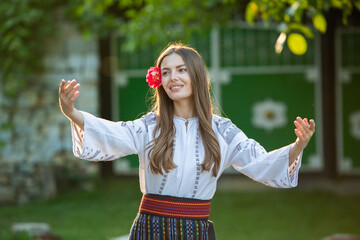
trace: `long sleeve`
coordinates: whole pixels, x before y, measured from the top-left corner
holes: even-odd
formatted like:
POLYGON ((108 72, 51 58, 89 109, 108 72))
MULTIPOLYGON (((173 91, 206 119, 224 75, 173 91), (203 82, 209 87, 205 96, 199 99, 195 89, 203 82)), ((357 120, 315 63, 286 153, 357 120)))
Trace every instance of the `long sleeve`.
POLYGON ((146 128, 144 124, 144 118, 133 121, 125 122, 114 122, 99 118, 85 112, 82 112, 84 119, 84 130, 82 130, 72 122, 71 125, 73 144, 73 152, 75 156, 84 159, 96 161, 103 161, 116 159, 131 154, 143 154, 145 150, 146 128))
POLYGON ((294 163, 289 168, 289 152, 292 145, 293 144, 268 152, 257 142, 254 140, 249 138, 229 120, 223 118, 218 120, 217 124, 218 126, 219 132, 222 136, 226 145, 227 145, 225 157, 226 165, 228 166, 232 165, 236 170, 249 177, 257 181, 272 187, 283 188, 289 188, 297 186, 298 174, 301 163, 302 154, 299 155, 294 163))

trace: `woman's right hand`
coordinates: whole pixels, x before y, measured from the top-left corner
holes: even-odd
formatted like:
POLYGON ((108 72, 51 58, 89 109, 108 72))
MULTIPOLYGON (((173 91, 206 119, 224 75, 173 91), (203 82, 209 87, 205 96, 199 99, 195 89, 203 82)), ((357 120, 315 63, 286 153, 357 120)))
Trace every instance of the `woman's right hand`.
POLYGON ((75 108, 74 107, 74 103, 78 97, 79 96, 79 92, 80 84, 76 82, 75 78, 71 81, 66 82, 63 78, 62 80, 59 89, 59 103, 61 110, 65 116, 70 117, 73 113, 75 108))
POLYGON ((63 78, 62 80, 59 89, 59 102, 60 108, 63 114, 82 128, 83 128, 83 121, 84 123, 83 115, 74 107, 74 103, 77 99, 79 95, 79 92, 80 84, 76 82, 75 78, 71 81, 66 82, 63 78))

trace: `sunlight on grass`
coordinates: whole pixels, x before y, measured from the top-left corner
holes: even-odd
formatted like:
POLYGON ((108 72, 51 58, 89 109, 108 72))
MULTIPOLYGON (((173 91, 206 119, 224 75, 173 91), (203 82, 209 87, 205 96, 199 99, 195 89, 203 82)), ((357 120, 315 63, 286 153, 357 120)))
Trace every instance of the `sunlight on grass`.
MULTIPOLYGON (((282 239, 317 240, 335 233, 345 233, 360 234, 360 195, 339 196, 328 192, 302 191, 296 189, 284 190, 271 189, 264 191, 231 191, 219 189, 213 199, 210 219, 214 222, 217 235, 217 239, 281 240, 282 239)), ((15 222, 45 222, 51 225, 54 234, 61 236, 65 240, 107 240, 114 237, 128 234, 133 220, 137 213, 141 197, 137 179, 117 179, 98 183, 96 190, 89 192, 81 190, 68 192, 48 201, 40 201, 19 207, 13 206, 0 207, 0 240, 11 240, 11 224, 15 222)))

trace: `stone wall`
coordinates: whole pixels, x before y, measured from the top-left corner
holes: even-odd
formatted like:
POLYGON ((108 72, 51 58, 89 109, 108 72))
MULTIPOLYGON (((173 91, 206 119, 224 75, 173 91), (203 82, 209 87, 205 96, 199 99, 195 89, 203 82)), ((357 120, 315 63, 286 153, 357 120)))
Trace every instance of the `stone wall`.
POLYGON ((69 80, 75 78, 81 83, 80 94, 76 107, 94 114, 98 113, 98 91, 97 84, 99 63, 97 42, 95 39, 89 40, 84 40, 75 27, 67 23, 61 23, 58 34, 47 41, 47 53, 44 61, 45 71, 41 76, 32 79, 24 90, 17 94, 14 103, 2 98, 1 103, 11 107, 7 111, 1 110, 0 124, 8 121, 12 127, 0 130, 0 138, 6 145, 0 148, 0 203, 25 203, 33 199, 52 196, 58 192, 57 176, 67 172, 79 172, 79 174, 93 173, 97 171, 96 165, 72 157, 72 144, 69 120, 61 114, 58 103, 58 88, 62 78, 69 80))

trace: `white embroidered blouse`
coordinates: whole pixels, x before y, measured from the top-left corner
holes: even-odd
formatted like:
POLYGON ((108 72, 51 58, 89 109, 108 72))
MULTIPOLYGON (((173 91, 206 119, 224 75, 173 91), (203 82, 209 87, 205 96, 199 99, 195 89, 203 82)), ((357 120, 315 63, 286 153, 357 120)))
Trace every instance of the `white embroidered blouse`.
POLYGON ((192 198, 207 200, 212 198, 215 192, 218 178, 227 167, 232 166, 238 171, 257 181, 272 187, 288 188, 297 186, 298 173, 301 163, 301 154, 289 168, 289 152, 291 145, 286 146, 267 153, 264 148, 254 140, 249 138, 228 119, 213 114, 212 127, 221 147, 221 163, 218 176, 212 177, 212 171, 201 171, 201 164, 204 158, 204 150, 202 140, 199 135, 198 118, 185 119, 175 116, 173 120, 176 131, 174 141, 173 160, 177 167, 165 174, 152 174, 149 164, 147 145, 153 138, 153 132, 157 121, 154 113, 150 113, 137 120, 125 122, 113 122, 98 118, 86 112, 82 112, 84 119, 84 131, 72 122, 72 134, 74 155, 80 158, 93 161, 102 161, 113 160, 131 154, 139 154, 139 170, 140 186, 142 193, 169 195, 170 196, 192 198))

